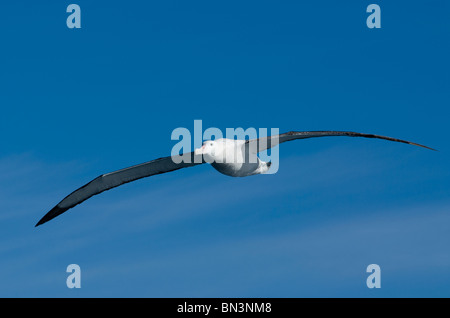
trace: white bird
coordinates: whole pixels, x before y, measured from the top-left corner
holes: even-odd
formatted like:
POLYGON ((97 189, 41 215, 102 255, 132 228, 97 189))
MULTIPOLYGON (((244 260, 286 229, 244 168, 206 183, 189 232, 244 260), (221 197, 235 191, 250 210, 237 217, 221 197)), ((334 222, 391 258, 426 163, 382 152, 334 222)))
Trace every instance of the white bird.
POLYGON ((258 153, 276 146, 281 143, 298 139, 329 136, 341 136, 375 138, 405 143, 433 150, 435 149, 415 143, 390 137, 346 131, 310 131, 300 132, 292 131, 284 134, 249 140, 220 139, 205 141, 201 147, 190 153, 184 154, 179 158, 188 158, 188 160, 176 160, 171 156, 161 158, 117 171, 101 175, 85 185, 68 195, 44 216, 39 221, 35 226, 39 226, 81 203, 93 196, 126 183, 150 176, 169 172, 206 163, 210 163, 216 170, 223 174, 234 177, 242 177, 266 173, 270 168, 271 163, 262 161, 257 157, 258 153))

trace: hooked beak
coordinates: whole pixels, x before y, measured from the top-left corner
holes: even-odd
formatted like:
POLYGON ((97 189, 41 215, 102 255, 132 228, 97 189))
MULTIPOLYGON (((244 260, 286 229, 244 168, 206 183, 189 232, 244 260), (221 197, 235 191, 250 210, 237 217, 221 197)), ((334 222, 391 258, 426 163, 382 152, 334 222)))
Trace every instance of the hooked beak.
POLYGON ((194 155, 202 155, 203 153, 203 151, 205 147, 203 144, 203 146, 194 150, 194 155))

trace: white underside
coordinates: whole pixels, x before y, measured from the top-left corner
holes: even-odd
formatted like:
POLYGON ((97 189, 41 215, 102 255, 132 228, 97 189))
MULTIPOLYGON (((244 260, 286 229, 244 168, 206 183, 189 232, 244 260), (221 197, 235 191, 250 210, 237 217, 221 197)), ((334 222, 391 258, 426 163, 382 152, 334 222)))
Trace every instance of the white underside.
POLYGON ((206 151, 204 147, 195 150, 195 154, 202 154, 206 162, 210 163, 217 171, 228 176, 239 177, 243 177, 267 172, 269 170, 269 166, 266 162, 262 161, 258 158, 256 153, 250 153, 246 154, 246 151, 249 151, 245 145, 245 141, 241 140, 219 139, 214 142, 214 148, 212 151, 207 149, 206 151))

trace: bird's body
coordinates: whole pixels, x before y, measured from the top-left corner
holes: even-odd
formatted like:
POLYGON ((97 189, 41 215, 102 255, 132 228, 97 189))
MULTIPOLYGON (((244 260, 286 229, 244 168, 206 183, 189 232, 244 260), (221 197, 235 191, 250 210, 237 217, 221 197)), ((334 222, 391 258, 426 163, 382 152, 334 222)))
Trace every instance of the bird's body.
POLYGON ((207 141, 202 148, 198 149, 196 154, 204 156, 206 162, 211 164, 212 167, 222 174, 234 177, 243 177, 267 172, 270 164, 264 162, 257 157, 256 153, 249 153, 245 140, 237 140, 222 138, 214 141, 207 141), (214 145, 213 151, 207 152, 200 151, 206 147, 211 143, 214 145))
POLYGON ((249 140, 218 139, 214 141, 205 141, 202 147, 181 156, 164 157, 141 164, 113 172, 101 175, 85 185, 71 193, 46 214, 36 225, 40 225, 52 219, 95 195, 135 180, 198 165, 209 162, 215 170, 225 175, 235 177, 243 177, 265 173, 269 171, 272 163, 263 161, 258 158, 258 153, 276 146, 284 142, 300 139, 329 136, 340 136, 374 138, 404 143, 422 147, 429 149, 433 149, 416 143, 389 137, 345 131, 313 131, 297 132, 293 131, 284 134, 249 140), (184 160, 179 160, 182 156, 184 160))
POLYGON ((268 171, 270 167, 270 163, 262 161, 258 158, 258 163, 211 163, 211 166, 219 172, 225 175, 233 177, 244 177, 258 174, 262 174, 268 171))

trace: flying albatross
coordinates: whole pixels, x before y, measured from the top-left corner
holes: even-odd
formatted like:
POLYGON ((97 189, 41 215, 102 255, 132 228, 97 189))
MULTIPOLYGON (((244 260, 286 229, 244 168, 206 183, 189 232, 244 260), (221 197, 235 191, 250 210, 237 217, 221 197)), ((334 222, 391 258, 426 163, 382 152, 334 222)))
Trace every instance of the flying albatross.
POLYGON ((101 175, 67 196, 45 215, 39 221, 35 226, 43 224, 90 198, 105 191, 139 179, 198 165, 205 163, 209 163, 218 171, 223 174, 234 177, 241 177, 266 173, 270 168, 271 163, 262 161, 257 157, 258 153, 276 146, 284 142, 315 137, 336 136, 375 138, 404 143, 434 150, 434 149, 420 144, 389 137, 371 134, 343 131, 306 131, 302 132, 292 131, 278 135, 248 140, 221 139, 205 141, 201 147, 192 152, 181 155, 182 159, 171 156, 161 158, 113 172, 101 175))

